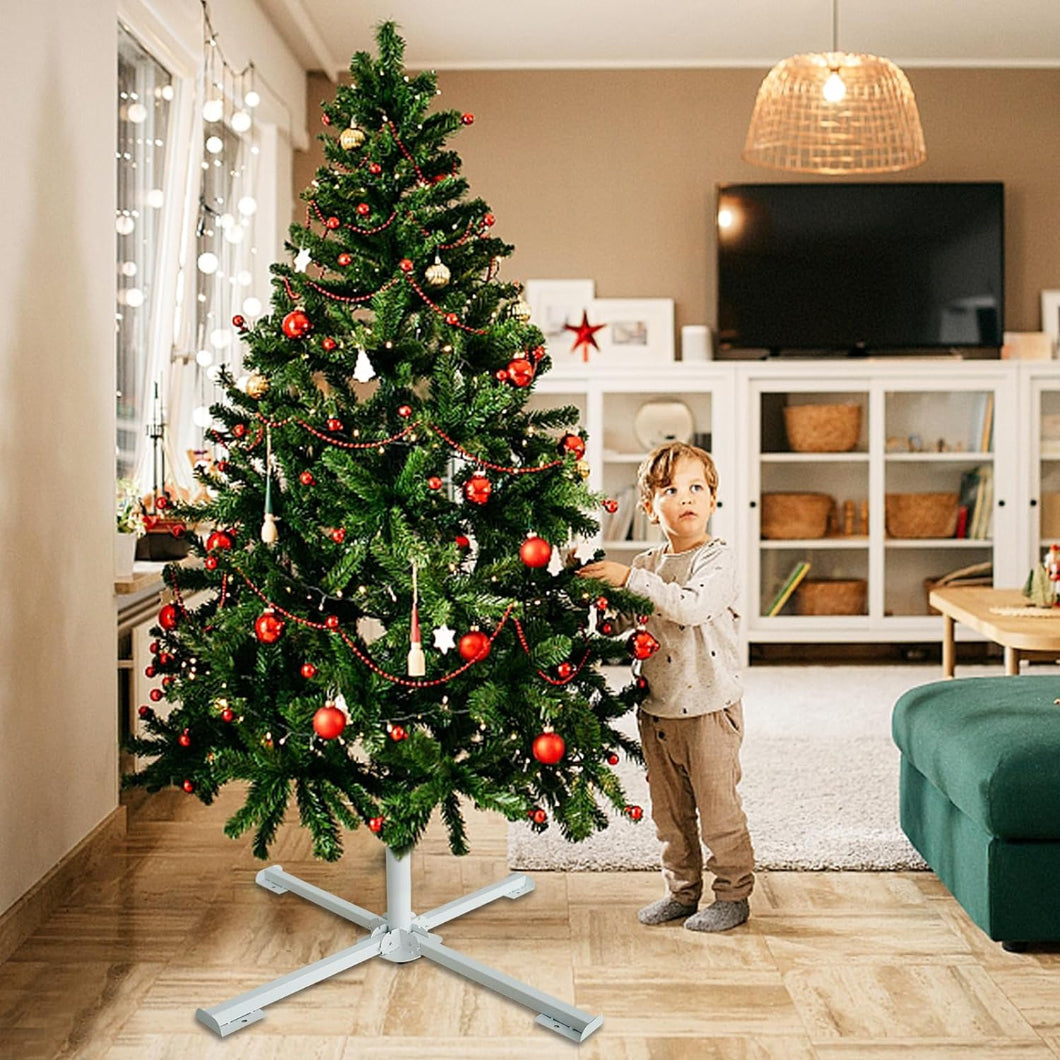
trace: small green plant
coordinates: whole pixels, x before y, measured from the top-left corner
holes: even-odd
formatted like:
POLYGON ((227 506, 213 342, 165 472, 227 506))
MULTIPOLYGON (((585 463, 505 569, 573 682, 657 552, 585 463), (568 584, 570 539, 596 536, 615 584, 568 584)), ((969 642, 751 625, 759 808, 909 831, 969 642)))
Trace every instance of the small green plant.
POLYGON ((116 528, 119 533, 125 533, 141 535, 145 532, 145 528, 143 508, 134 483, 131 479, 124 478, 118 480, 116 484, 116 528))

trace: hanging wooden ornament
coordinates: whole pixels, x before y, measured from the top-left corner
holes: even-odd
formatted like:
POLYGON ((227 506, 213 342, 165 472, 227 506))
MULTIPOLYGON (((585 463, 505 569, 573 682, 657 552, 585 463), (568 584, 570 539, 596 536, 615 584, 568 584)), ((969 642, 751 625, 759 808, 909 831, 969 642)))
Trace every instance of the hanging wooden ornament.
POLYGON ((269 545, 276 543, 278 539, 278 531, 272 506, 271 487, 271 429, 266 426, 266 459, 265 464, 266 484, 264 517, 260 535, 263 542, 269 545))
POLYGON ((422 647, 418 613, 418 599, 417 564, 413 560, 412 567, 412 606, 410 636, 410 647, 407 660, 407 671, 409 677, 421 677, 425 675, 425 657, 422 647))
POLYGON ((359 347, 358 356, 353 374, 353 378, 357 381, 363 383, 370 381, 376 375, 375 371, 367 354, 363 347, 359 347))

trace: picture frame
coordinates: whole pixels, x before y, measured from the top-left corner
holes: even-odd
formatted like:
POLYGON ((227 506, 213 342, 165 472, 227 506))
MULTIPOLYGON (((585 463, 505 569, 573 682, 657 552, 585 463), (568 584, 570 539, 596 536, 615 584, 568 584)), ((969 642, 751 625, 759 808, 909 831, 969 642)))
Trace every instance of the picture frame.
POLYGON ((599 329, 593 335, 594 345, 572 349, 574 335, 566 346, 555 346, 551 351, 554 366, 583 367, 587 364, 606 369, 638 367, 674 361, 674 300, 662 298, 646 299, 594 299, 587 309, 588 324, 599 329))
POLYGON ((524 283, 523 299, 531 306, 531 322, 542 331, 549 346, 554 349, 559 349, 570 333, 565 331, 564 324, 577 324, 595 296, 595 288, 593 279, 558 280, 554 279, 531 279, 524 283))
POLYGON ((1054 351, 1060 349, 1060 290, 1041 290, 1041 329, 1052 337, 1054 351))

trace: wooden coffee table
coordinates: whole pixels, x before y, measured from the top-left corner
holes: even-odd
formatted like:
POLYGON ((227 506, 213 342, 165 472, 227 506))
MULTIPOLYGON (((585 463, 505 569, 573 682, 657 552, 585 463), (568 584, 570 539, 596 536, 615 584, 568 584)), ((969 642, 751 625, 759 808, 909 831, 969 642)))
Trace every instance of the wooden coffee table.
POLYGON ((1060 655, 1060 608, 1040 616, 1005 615, 992 613, 991 607, 1027 607, 1028 601, 1018 589, 998 589, 987 587, 951 587, 932 590, 929 595, 929 604, 944 614, 944 626, 942 649, 942 661, 944 676, 953 678, 955 665, 954 627, 957 621, 1004 647, 1005 675, 1019 674, 1021 652, 1040 652, 1060 655))

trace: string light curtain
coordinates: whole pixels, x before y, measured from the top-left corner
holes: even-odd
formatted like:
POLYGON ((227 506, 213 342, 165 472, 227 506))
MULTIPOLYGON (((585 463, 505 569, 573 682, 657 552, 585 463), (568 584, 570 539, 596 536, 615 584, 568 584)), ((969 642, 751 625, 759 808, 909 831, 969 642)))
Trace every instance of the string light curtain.
POLYGON ((752 164, 780 170, 828 175, 887 173, 913 168, 925 162, 927 154, 914 93, 903 71, 888 59, 869 54, 848 53, 837 50, 837 3, 833 0, 833 47, 831 52, 794 55, 774 66, 759 88, 742 157, 752 164))

